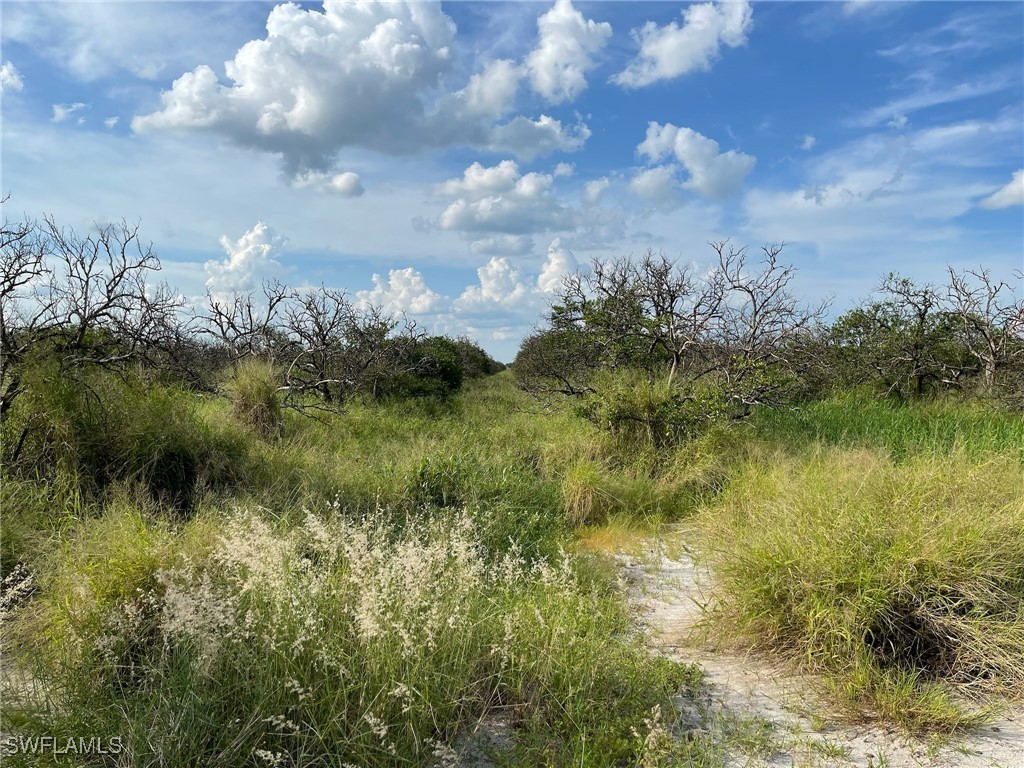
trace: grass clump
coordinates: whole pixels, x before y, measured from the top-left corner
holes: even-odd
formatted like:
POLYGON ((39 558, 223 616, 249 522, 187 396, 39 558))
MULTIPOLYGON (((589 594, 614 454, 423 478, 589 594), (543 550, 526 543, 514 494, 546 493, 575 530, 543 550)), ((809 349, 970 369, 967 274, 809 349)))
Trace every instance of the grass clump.
POLYGON ((237 511, 216 520, 196 521, 170 538, 165 526, 124 509, 90 522, 54 568, 34 620, 49 628, 29 658, 41 701, 29 701, 17 725, 20 733, 120 733, 132 764, 207 765, 431 765, 453 756, 464 731, 499 717, 512 724, 511 739, 499 749, 514 764, 636 765, 649 751, 675 749, 661 736, 674 726, 672 697, 695 686, 699 677, 690 667, 650 657, 632 630, 622 599, 581 561, 571 557, 529 558, 513 547, 499 554, 481 545, 475 519, 462 512, 399 521, 385 510, 354 520, 335 508, 292 525, 253 511, 237 511))
POLYGON ((1024 471, 1011 459, 968 460, 964 455, 911 457, 899 465, 873 452, 823 449, 805 461, 781 455, 746 463, 738 470, 720 501, 706 509, 701 518, 723 603, 718 616, 722 633, 739 633, 758 644, 796 656, 829 676, 832 689, 852 706, 884 716, 912 729, 954 729, 975 721, 977 712, 961 703, 964 697, 993 693, 1014 697, 1024 694, 1024 508, 1024 471))
POLYGON ((278 376, 275 366, 271 362, 257 358, 250 358, 237 363, 227 387, 234 413, 241 422, 251 427, 264 439, 280 437, 284 428, 283 408, 278 392, 278 376))

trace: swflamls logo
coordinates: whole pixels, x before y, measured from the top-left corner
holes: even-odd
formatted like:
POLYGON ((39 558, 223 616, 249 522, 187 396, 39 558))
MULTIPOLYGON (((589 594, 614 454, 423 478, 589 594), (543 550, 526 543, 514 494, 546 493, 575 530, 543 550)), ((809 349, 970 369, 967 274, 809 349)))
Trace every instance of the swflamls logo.
POLYGON ((43 754, 62 755, 74 754, 83 755, 118 755, 123 751, 122 738, 117 736, 107 738, 94 736, 88 737, 77 736, 62 738, 49 735, 40 736, 6 736, 0 739, 0 755, 30 754, 35 755, 43 754))

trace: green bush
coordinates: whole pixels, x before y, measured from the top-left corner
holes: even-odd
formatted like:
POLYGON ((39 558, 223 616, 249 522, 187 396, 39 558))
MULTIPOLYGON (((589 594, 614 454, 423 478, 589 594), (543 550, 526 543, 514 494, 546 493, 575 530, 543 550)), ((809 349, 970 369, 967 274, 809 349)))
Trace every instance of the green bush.
POLYGON ((974 715, 951 698, 950 691, 965 696, 995 692, 1017 697, 1024 692, 1024 499, 1024 472, 1018 462, 1004 458, 976 461, 959 454, 911 457, 897 465, 872 453, 828 449, 808 459, 762 455, 737 470, 720 501, 708 507, 701 519, 723 606, 719 616, 722 635, 741 636, 799 658, 830 676, 833 689, 852 705, 911 727, 952 729, 974 721, 974 715))
POLYGON ((195 395, 168 387, 151 386, 136 377, 121 378, 98 370, 66 377, 42 365, 25 373, 29 385, 4 424, 4 473, 15 478, 42 479, 65 490, 64 499, 55 499, 59 506, 76 498, 97 499, 114 483, 138 483, 160 502, 185 514, 193 512, 203 486, 228 482, 243 449, 237 443, 217 439, 196 414, 195 395))
POLYGON ((281 377, 273 363, 257 358, 250 358, 239 362, 233 371, 227 387, 234 412, 243 423, 253 428, 261 437, 268 439, 281 436, 284 425, 282 404, 278 392, 281 377))
POLYGON ((669 382, 667 377, 654 377, 643 371, 623 370, 595 375, 595 391, 583 398, 577 412, 585 418, 613 435, 626 453, 642 451, 650 448, 659 451, 675 447, 702 434, 727 414, 723 391, 711 384, 685 388, 669 382))

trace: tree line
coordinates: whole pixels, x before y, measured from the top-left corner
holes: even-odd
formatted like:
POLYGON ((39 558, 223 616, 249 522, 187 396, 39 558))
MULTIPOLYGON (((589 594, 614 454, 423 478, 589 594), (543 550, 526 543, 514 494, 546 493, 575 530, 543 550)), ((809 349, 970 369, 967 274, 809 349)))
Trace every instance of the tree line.
POLYGON ((141 239, 138 226, 123 222, 97 226, 85 235, 59 225, 51 216, 40 220, 5 221, 0 229, 0 423, 28 386, 25 371, 46 361, 60 377, 76 377, 95 370, 137 374, 203 391, 216 391, 224 374, 248 360, 265 361, 275 373, 275 391, 284 405, 312 416, 319 410, 340 411, 355 397, 445 396, 459 389, 464 380, 498 371, 503 367, 470 339, 429 335, 412 321, 372 305, 353 301, 345 292, 326 287, 292 288, 278 281, 267 281, 256 291, 223 293, 211 291, 194 306, 158 277, 162 266, 151 245, 141 239))
POLYGON ((638 259, 595 260, 590 271, 567 278, 542 327, 524 341, 513 366, 520 387, 540 397, 572 398, 583 415, 616 433, 639 433, 657 445, 677 442, 700 433, 713 423, 746 419, 759 407, 786 407, 842 389, 867 389, 902 402, 951 392, 1024 408, 1024 304, 1011 285, 985 269, 958 271, 949 267, 946 285, 920 284, 894 273, 885 276, 871 298, 831 321, 828 303, 809 305, 797 299, 791 290, 796 269, 782 260, 783 245, 766 245, 757 257, 726 242, 712 243, 713 267, 704 271, 651 252, 638 259))

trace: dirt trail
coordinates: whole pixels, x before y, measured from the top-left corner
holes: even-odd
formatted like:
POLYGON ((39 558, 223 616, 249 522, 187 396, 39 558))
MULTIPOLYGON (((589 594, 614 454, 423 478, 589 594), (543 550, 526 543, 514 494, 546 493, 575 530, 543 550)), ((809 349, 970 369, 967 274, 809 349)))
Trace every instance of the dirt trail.
POLYGON ((710 574, 685 552, 669 555, 663 545, 638 558, 621 556, 631 597, 650 633, 653 648, 658 653, 702 666, 710 686, 703 720, 730 723, 733 744, 746 744, 751 755, 732 758, 735 765, 806 766, 861 766, 873 768, 907 768, 911 766, 955 766, 959 768, 1024 768, 1024 712, 1018 710, 967 735, 963 740, 930 749, 929 743, 904 737, 894 728, 872 725, 856 727, 829 720, 826 707, 815 697, 814 679, 760 657, 739 655, 709 647, 695 630, 710 599, 710 574))

